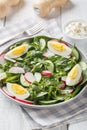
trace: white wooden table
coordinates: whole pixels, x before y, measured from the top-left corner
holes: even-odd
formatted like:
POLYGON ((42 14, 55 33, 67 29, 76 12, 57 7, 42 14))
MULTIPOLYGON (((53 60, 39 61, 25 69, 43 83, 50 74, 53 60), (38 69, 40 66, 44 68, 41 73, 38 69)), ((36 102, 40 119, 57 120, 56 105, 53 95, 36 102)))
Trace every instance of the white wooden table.
MULTIPOLYGON (((73 19, 81 19, 86 21, 87 23, 87 0, 71 0, 71 1, 67 3, 64 7, 56 9, 54 13, 53 11, 53 14, 49 16, 49 19, 55 18, 58 24, 58 29, 59 27, 61 33, 62 27, 66 22, 67 22, 73 19)), ((10 10, 10 12, 9 16, 5 18, 2 20, 0 20, 0 28, 4 26, 7 26, 16 22, 20 22, 27 18, 28 16, 32 16, 32 15, 38 19, 42 19, 38 17, 34 12, 32 6, 33 2, 37 1, 35 0, 25 0, 25 1, 21 3, 17 6, 10 10)), ((9 112, 9 109, 8 112, 9 113, 8 116, 11 116, 11 117, 13 121, 14 118, 15 120, 14 126, 10 126, 8 127, 10 128, 4 127, 4 126, 9 123, 9 124, 12 125, 12 124, 10 124, 8 119, 8 118, 1 121, 0 122, 0 130, 27 130, 25 125, 24 121, 21 122, 19 121, 21 117, 21 115, 20 110, 17 114, 19 114, 18 118, 16 118, 16 114, 13 113, 12 114, 14 115, 11 115, 11 112, 12 111, 9 112), (21 124, 22 126, 19 125, 21 124), (24 128, 26 129, 21 129, 24 128), (2 126, 3 124, 3 128, 2 126)), ((64 126, 60 128, 62 130, 67 130, 65 129, 72 130, 86 130, 87 128, 87 120, 84 121, 84 120, 78 123, 74 123, 73 125, 73 123, 68 126, 68 129, 66 125, 64 128, 64 126)), ((83 48, 82 50, 85 54, 86 51, 87 50, 83 48)), ((55 128, 52 129, 54 130, 59 130, 57 127, 55 128)), ((3 106, 3 113, 5 108, 3 106)), ((45 20, 47 20, 46 18, 45 20)), ((82 118, 84 119, 84 117, 82 118)), ((24 120, 24 118, 22 119, 24 120)), ((87 53, 86 54, 87 56, 87 53)), ((5 111, 6 113, 6 110, 5 111)))

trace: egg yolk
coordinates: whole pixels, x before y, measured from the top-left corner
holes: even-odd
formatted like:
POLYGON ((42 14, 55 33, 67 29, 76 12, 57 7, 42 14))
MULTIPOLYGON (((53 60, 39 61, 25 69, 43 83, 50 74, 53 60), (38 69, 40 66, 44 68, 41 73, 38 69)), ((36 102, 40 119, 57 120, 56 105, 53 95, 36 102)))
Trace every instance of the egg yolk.
POLYGON ((68 76, 70 77, 68 78, 75 79, 78 74, 78 68, 76 67, 74 67, 71 71, 68 76))
POLYGON ((13 48, 12 54, 16 55, 24 53, 24 52, 26 48, 26 46, 24 45, 22 45, 18 47, 14 49, 13 48))
POLYGON ((21 86, 17 84, 12 84, 11 89, 12 87, 13 92, 19 95, 27 94, 26 93, 26 89, 21 86))
POLYGON ((52 48, 53 48, 58 51, 62 52, 65 51, 65 45, 60 43, 51 43, 52 48))

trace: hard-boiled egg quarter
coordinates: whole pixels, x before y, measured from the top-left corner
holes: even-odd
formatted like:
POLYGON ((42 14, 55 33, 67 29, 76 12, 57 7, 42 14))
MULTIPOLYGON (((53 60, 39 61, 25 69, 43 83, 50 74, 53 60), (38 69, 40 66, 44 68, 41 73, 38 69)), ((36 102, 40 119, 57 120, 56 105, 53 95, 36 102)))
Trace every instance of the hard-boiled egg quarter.
POLYGON ((82 70, 79 64, 76 64, 71 70, 68 74, 68 75, 66 79, 66 85, 71 86, 73 86, 79 83, 82 73, 82 70))
POLYGON ((57 41, 52 40, 48 42, 47 45, 50 51, 54 53, 55 54, 60 55, 60 56, 68 58, 70 55, 72 51, 71 48, 70 48, 66 45, 62 43, 57 42, 57 41))
POLYGON ((10 94, 20 99, 24 99, 28 98, 30 94, 29 93, 26 88, 25 88, 18 84, 14 83, 7 83, 7 89, 10 94))
POLYGON ((5 54, 5 56, 11 58, 15 58, 19 57, 23 55, 28 51, 29 47, 29 45, 27 44, 23 44, 9 51, 5 54))

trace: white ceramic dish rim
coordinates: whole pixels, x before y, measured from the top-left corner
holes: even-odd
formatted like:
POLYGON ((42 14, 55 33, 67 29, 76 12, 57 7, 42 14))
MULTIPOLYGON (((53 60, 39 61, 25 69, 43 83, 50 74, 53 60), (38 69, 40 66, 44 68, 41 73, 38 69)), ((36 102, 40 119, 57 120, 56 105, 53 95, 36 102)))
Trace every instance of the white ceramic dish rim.
MULTIPOLYGON (((18 101, 13 98, 9 96, 4 92, 2 91, 4 90, 0 89, 1 92, 7 97, 11 100, 15 102, 16 103, 20 104, 22 106, 30 108, 39 109, 43 109, 56 107, 61 106, 72 101, 73 100, 79 97, 82 92, 83 94, 83 90, 84 92, 85 90, 87 86, 87 84, 81 91, 80 93, 73 98, 70 99, 66 101, 54 104, 48 105, 37 105, 29 104, 18 101)), ((12 41, 3 52, 4 53, 10 46, 15 44, 15 43, 23 41, 28 40, 34 37, 35 36, 31 37, 20 38, 12 41)), ((87 60, 84 55, 80 52, 81 55, 84 60, 87 60)), ((56 38, 50 37, 48 38, 52 38, 54 39, 56 38)), ((72 46, 70 43, 68 44, 71 46, 72 46)), ((44 36, 46 36, 45 34, 44 36)), ((48 36, 47 35, 47 37, 48 37, 48 36)))
POLYGON ((62 31, 64 35, 70 38, 77 40, 83 40, 87 39, 87 37, 76 37, 68 35, 65 31, 65 27, 71 23, 74 22, 82 22, 86 24, 87 25, 86 21, 79 19, 76 19, 72 20, 68 22, 63 26, 62 31))

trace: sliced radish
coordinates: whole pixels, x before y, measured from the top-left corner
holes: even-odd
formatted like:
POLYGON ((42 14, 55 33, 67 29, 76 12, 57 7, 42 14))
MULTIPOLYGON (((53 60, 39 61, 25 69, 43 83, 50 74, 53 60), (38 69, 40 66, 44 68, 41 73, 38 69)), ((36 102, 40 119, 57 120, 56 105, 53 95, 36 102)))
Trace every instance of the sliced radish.
POLYGON ((33 74, 34 73, 28 72, 24 74, 26 75, 24 77, 27 82, 31 83, 35 81, 35 78, 33 74))
POLYGON ((63 76, 61 79, 61 81, 66 82, 66 80, 67 76, 63 76))
POLYGON ((40 82, 41 78, 42 77, 40 73, 36 72, 35 73, 34 75, 37 82, 40 82))
POLYGON ((47 57, 51 57, 55 55, 55 54, 50 51, 48 48, 47 51, 43 53, 43 56, 47 57))
POLYGON ((10 74, 11 73, 17 74, 20 73, 18 74, 22 73, 25 73, 24 69, 20 67, 16 66, 12 67, 9 69, 10 74))
POLYGON ((23 74, 20 76, 20 81, 23 86, 28 87, 30 83, 26 81, 23 74))
POLYGON ((66 86, 65 82, 62 81, 61 84, 58 85, 58 88, 62 89, 62 90, 66 88, 66 86))
POLYGON ((3 73, 0 73, 0 81, 6 78, 7 76, 5 72, 1 72, 3 73))
POLYGON ((70 92, 71 95, 74 91, 74 90, 73 88, 70 92))
POLYGON ((14 60, 6 56, 4 56, 5 59, 14 63, 17 61, 15 60, 14 60))
POLYGON ((10 95, 8 91, 7 92, 6 87, 3 87, 2 90, 6 95, 16 100, 17 101, 28 104, 33 104, 33 102, 31 101, 24 100, 17 98, 14 96, 10 95))
POLYGON ((2 65, 6 63, 5 57, 4 59, 5 54, 1 54, 0 57, 0 64, 2 65))
POLYGON ((67 58, 69 59, 73 56, 71 55, 67 56, 67 58))
POLYGON ((42 71, 41 74, 45 76, 52 76, 54 74, 52 72, 45 70, 46 71, 42 71))
POLYGON ((63 41, 59 43, 64 44, 67 46, 69 46, 69 44, 67 42, 63 41))
POLYGON ((81 84, 82 80, 83 82, 83 77, 81 76, 79 80, 79 82, 74 86, 79 86, 77 85, 81 84))

